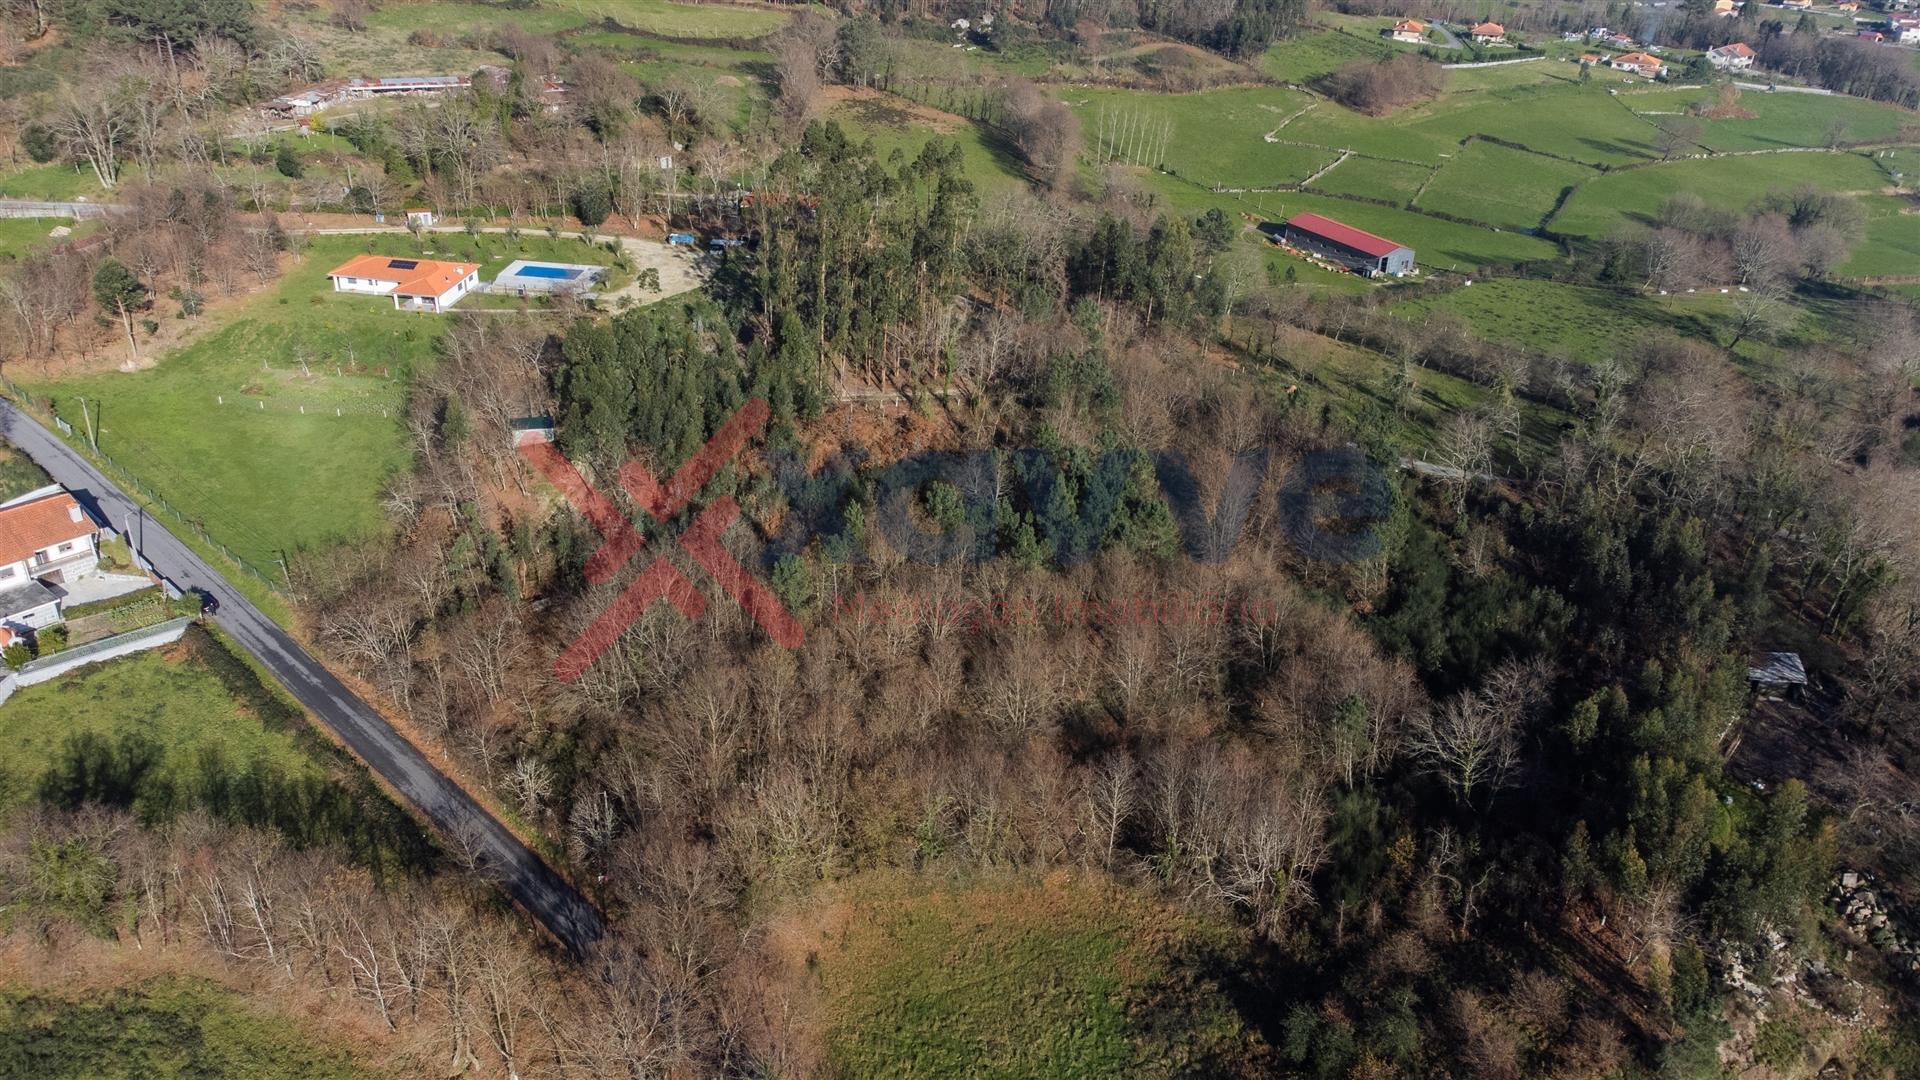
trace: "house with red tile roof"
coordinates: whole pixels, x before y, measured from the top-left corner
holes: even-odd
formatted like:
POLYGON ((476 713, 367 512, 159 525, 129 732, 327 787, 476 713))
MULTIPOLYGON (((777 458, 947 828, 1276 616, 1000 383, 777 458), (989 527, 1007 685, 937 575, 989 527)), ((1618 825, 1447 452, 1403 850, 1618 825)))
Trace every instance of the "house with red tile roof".
POLYGON ((478 265, 425 259, 368 255, 357 256, 328 273, 336 292, 368 293, 393 296, 396 309, 441 313, 451 308, 461 297, 479 286, 478 265))
POLYGON ((1751 47, 1741 42, 1737 42, 1708 50, 1707 55, 1710 64, 1716 68, 1726 70, 1742 70, 1752 67, 1756 54, 1751 47))
POLYGON ((1489 21, 1474 26, 1470 31, 1470 37, 1475 43, 1486 44, 1504 41, 1506 34, 1503 24, 1489 21))
POLYGON ((48 587, 66 585, 97 570, 99 527, 68 491, 52 484, 0 505, 0 625, 17 633, 41 628, 62 621, 60 602, 63 593, 48 587))
POLYGON ((1666 71, 1666 65, 1657 58, 1643 52, 1631 52, 1614 56, 1608 62, 1608 66, 1614 69, 1629 71, 1650 78, 1657 78, 1666 71))
POLYGON ((1388 35, 1394 40, 1405 43, 1416 44, 1425 42, 1427 27, 1422 21, 1415 19, 1404 19, 1394 23, 1388 35))

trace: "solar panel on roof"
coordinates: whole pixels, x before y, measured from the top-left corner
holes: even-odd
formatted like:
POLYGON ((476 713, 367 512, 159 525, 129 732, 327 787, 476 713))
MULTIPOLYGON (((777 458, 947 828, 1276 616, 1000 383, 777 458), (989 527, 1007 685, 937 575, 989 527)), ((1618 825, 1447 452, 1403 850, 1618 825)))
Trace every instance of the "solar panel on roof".
POLYGON ((415 260, 394 259, 389 261, 388 265, 390 269, 401 270, 412 270, 417 268, 418 262, 415 260))

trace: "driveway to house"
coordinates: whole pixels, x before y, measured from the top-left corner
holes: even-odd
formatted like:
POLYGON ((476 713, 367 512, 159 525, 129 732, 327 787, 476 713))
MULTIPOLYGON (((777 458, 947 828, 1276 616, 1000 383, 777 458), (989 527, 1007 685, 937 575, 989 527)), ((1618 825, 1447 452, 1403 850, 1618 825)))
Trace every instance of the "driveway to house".
POLYGON ((78 453, 10 402, 0 400, 0 434, 64 485, 95 518, 119 528, 158 572, 182 590, 204 590, 218 601, 214 619, 350 749, 437 827, 455 851, 470 853, 482 872, 578 955, 586 952, 605 930, 600 914, 547 864, 427 760, 422 753, 200 557, 149 516, 78 453))
MULTIPOLYGON (((695 254, 660 242, 608 233, 587 233, 563 230, 558 236, 586 240, 617 239, 638 270, 655 269, 659 272, 660 291, 643 290, 637 280, 611 292, 592 294, 594 298, 607 304, 610 309, 619 310, 621 299, 631 299, 633 306, 640 306, 699 288, 705 283, 695 254)), ((408 234, 406 227, 385 225, 301 230, 308 235, 408 234)), ((464 233, 465 227, 440 225, 422 231, 437 233, 464 233)), ((510 227, 488 226, 477 229, 480 233, 507 234, 510 227)), ((540 228, 522 228, 522 234, 540 235, 546 232, 540 228)))
POLYGON ((1442 21, 1435 20, 1428 25, 1439 32, 1447 39, 1437 47, 1453 50, 1460 50, 1465 48, 1465 44, 1455 32, 1442 21))

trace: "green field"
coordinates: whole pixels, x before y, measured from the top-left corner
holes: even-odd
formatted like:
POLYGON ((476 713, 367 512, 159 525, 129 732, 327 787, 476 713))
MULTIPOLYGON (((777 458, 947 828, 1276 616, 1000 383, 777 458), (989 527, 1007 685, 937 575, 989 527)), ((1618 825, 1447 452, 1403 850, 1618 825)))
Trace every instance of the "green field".
POLYGON ((1390 200, 1403 207, 1411 201, 1435 171, 1430 167, 1364 157, 1356 155, 1341 163, 1312 183, 1310 190, 1328 193, 1353 195, 1366 198, 1390 200))
POLYGON ((97 200, 102 190, 91 169, 56 162, 44 165, 28 166, 0 173, 0 197, 52 201, 75 201, 83 197, 97 200))
POLYGON ((952 131, 938 132, 906 110, 890 105, 884 100, 863 99, 845 102, 827 117, 841 124, 851 137, 871 139, 878 159, 887 163, 896 149, 910 162, 935 137, 950 139, 960 147, 965 174, 974 183, 977 193, 983 198, 1016 190, 1027 183, 1021 162, 1005 144, 985 127, 955 116, 952 131))
POLYGON ((1378 37, 1370 39, 1358 33, 1345 33, 1335 30, 1321 30, 1282 40, 1271 47, 1261 58, 1260 65, 1272 78, 1288 83, 1305 84, 1355 60, 1378 61, 1387 59, 1397 51, 1395 45, 1378 37))
POLYGON ((1654 158, 1655 127, 1608 96, 1604 86, 1554 82, 1446 95, 1434 101, 1402 109, 1384 118, 1367 117, 1325 101, 1286 125, 1279 133, 1282 138, 1335 147, 1347 147, 1378 157, 1437 164, 1460 151, 1463 140, 1475 135, 1491 136, 1535 150, 1590 164, 1625 164, 1654 158))
POLYGON ((1225 1062, 1243 1070, 1260 1048, 1204 968, 1191 967, 1228 941, 1222 931, 1113 887, 1093 884, 1052 883, 979 886, 948 892, 859 897, 844 930, 819 942, 816 968, 826 1010, 828 1059, 843 1075, 1128 1077, 1172 1071, 1205 1075, 1225 1062))
POLYGON ((81 668, 49 682, 20 689, 0 710, 0 772, 11 781, 0 790, 0 810, 33 799, 42 776, 52 767, 67 767, 64 755, 68 738, 82 734, 99 736, 114 746, 126 735, 144 736, 162 750, 158 771, 184 790, 202 781, 203 755, 216 754, 231 767, 271 770, 290 780, 324 779, 328 772, 301 744, 302 738, 314 738, 302 729, 268 727, 254 708, 238 699, 228 680, 251 678, 249 673, 201 631, 193 630, 179 644, 81 668))
MULTIPOLYGON (((1904 127, 1920 122, 1920 116, 1897 107, 1841 95, 1827 96, 1785 92, 1775 93, 1748 91, 1740 93, 1736 107, 1754 116, 1718 119, 1690 118, 1703 126, 1702 145, 1719 152, 1829 146, 1833 135, 1844 141, 1868 141, 1897 138, 1904 127)), ((1639 113, 1676 114, 1691 104, 1712 105, 1717 101, 1717 92, 1706 88, 1641 91, 1623 94, 1620 100, 1639 113)), ((1681 119, 1674 115, 1658 115, 1650 118, 1666 126, 1681 119)))
POLYGON ((1806 184, 1856 197, 1867 211, 1871 224, 1862 243, 1838 273, 1849 276, 1915 273, 1920 251, 1920 216, 1905 212, 1901 201, 1877 193, 1887 185, 1885 174, 1866 153, 1795 153, 1678 161, 1601 176, 1582 185, 1548 226, 1555 232, 1584 237, 1604 237, 1628 224, 1649 222, 1667 197, 1680 192, 1694 192, 1710 205, 1742 210, 1769 191, 1789 189, 1806 184))
POLYGON ((1061 94, 1079 118, 1088 157, 1100 154, 1102 131, 1130 121, 1151 134, 1148 142, 1157 141, 1159 132, 1168 132, 1162 161, 1140 160, 1133 163, 1151 166, 1164 165, 1180 176, 1207 186, 1268 187, 1298 182, 1336 158, 1338 153, 1265 142, 1264 136, 1311 99, 1299 92, 1273 88, 1239 88, 1183 94, 1157 94, 1140 91, 1073 87, 1061 94))
POLYGON ((592 19, 580 12, 566 9, 567 5, 554 3, 519 5, 476 3, 453 0, 389 0, 375 8, 366 19, 369 29, 406 31, 429 29, 452 35, 476 31, 496 31, 512 25, 534 34, 553 34, 587 25, 592 19))
POLYGON ((271 570, 280 554, 368 537, 384 526, 378 498, 387 479, 411 462, 402 414, 408 380, 415 367, 430 361, 447 317, 396 311, 387 297, 332 293, 324 274, 350 257, 368 251, 480 262, 482 279, 491 279, 513 257, 545 257, 560 261, 605 263, 609 255, 580 243, 529 231, 517 247, 500 235, 430 234, 420 246, 406 235, 322 237, 283 279, 224 316, 226 323, 139 372, 102 374, 50 382, 24 378, 34 394, 52 397, 60 414, 81 425, 80 397, 93 404, 100 449, 258 570, 271 570))
POLYGON ((1590 362, 1621 351, 1637 337, 1650 330, 1667 330, 1704 340, 1714 340, 1731 302, 1718 296, 1657 298, 1626 291, 1514 278, 1497 278, 1396 305, 1390 309, 1394 314, 1416 320, 1430 312, 1449 311, 1466 320, 1476 333, 1492 341, 1513 342, 1534 351, 1590 362))
POLYGON ((667 36, 697 38, 756 38, 772 33, 785 25, 789 17, 785 13, 765 8, 707 4, 672 3, 665 0, 545 0, 541 7, 574 15, 584 22, 610 19, 623 26, 667 36))
POLYGON ((48 235, 56 227, 73 228, 75 236, 83 236, 97 225, 91 220, 76 228, 74 220, 65 218, 0 218, 0 264, 35 251, 50 247, 61 242, 48 235))
POLYGON ((267 1012, 229 991, 203 979, 173 976, 105 990, 37 993, 15 987, 0 988, 0 1076, 56 1080, 350 1080, 378 1075, 342 1048, 327 1045, 303 1033, 303 1018, 267 1012))
POLYGON ((1599 174, 1591 168, 1478 140, 1440 168, 1416 204, 1417 208, 1439 211, 1506 229, 1537 229, 1557 205, 1563 191, 1599 174))
POLYGON ((1235 216, 1249 212, 1273 222, 1304 211, 1321 214, 1415 248, 1417 260, 1423 267, 1466 270, 1557 258, 1560 249, 1548 241, 1516 232, 1500 232, 1388 207, 1302 192, 1233 194, 1209 192, 1171 178, 1149 174, 1144 178, 1163 194, 1165 202, 1182 213, 1196 215, 1215 205, 1235 216))

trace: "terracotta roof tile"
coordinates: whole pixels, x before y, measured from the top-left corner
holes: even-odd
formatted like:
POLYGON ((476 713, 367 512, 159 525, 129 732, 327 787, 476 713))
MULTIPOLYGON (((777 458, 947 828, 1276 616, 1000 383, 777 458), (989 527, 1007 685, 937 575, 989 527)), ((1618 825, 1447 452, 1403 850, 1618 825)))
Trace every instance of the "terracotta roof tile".
POLYGON ((63 492, 0 510, 0 564, 8 564, 32 558, 33 552, 95 532, 96 526, 71 495, 63 492))

